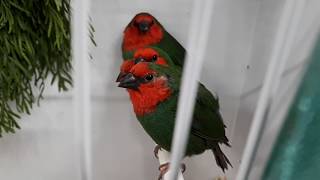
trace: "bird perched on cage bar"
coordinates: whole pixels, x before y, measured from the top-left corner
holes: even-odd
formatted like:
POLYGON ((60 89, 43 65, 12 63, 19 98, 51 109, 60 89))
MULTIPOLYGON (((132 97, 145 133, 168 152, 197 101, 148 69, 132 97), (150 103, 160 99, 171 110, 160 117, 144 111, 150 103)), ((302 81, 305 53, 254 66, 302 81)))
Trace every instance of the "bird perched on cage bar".
MULTIPOLYGON (((120 70, 121 78, 118 79, 120 87, 127 88, 137 117, 142 126, 145 130, 158 145, 168 151, 171 151, 171 142, 173 134, 177 105, 178 95, 180 86, 181 68, 175 65, 167 53, 156 48, 152 47, 137 49, 134 54, 134 59, 124 61, 120 70)), ((214 96, 205 86, 200 83, 198 90, 190 135, 185 155, 189 156, 201 153, 208 149, 212 150, 216 160, 217 165, 223 170, 228 169, 228 163, 231 167, 231 163, 221 150, 219 144, 223 144, 230 146, 227 138, 225 135, 225 127, 219 109, 219 105, 218 98, 214 96)), ((160 165, 160 178, 168 169, 169 164, 160 165)))

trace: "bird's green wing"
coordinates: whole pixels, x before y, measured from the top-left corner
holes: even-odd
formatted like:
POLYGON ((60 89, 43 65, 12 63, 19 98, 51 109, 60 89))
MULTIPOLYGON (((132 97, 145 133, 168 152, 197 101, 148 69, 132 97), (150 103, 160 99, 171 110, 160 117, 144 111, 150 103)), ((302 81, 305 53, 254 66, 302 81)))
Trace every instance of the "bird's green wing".
POLYGON ((218 96, 213 94, 200 82, 199 83, 199 84, 197 96, 197 104, 204 105, 202 106, 208 107, 213 110, 219 110, 219 101, 218 96))
POLYGON ((175 65, 181 67, 183 66, 186 52, 183 46, 172 36, 166 31, 165 31, 163 39, 157 44, 151 46, 157 47, 161 49, 167 53, 170 57, 175 65))
POLYGON ((197 97, 194 112, 193 120, 191 129, 191 133, 204 139, 209 140, 221 142, 226 142, 228 141, 225 136, 225 126, 223 122, 223 120, 219 111, 219 105, 218 98, 213 96, 211 92, 203 85, 200 83, 199 85, 197 97))
MULTIPOLYGON (((199 83, 195 106, 191 131, 192 134, 207 140, 211 141, 222 142, 227 143, 228 141, 225 135, 225 126, 219 111, 219 105, 218 98, 213 95, 203 84, 199 83)), ((172 66, 166 67, 154 64, 150 64, 150 67, 156 71, 168 75, 169 81, 169 86, 178 94, 179 92, 181 79, 181 68, 176 68, 172 66)))

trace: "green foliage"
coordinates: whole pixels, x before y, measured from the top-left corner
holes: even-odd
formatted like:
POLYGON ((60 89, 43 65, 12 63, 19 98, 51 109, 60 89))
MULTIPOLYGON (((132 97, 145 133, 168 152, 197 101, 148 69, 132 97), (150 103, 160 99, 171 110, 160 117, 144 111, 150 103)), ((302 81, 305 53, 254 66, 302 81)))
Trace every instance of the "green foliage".
POLYGON ((33 0, 29 1, 23 0, 1 0, 0 3, 0 137, 5 132, 15 132, 15 129, 20 128, 16 121, 20 117, 19 114, 24 113, 30 114, 31 109, 36 100, 40 100, 46 85, 45 81, 48 75, 52 75, 51 84, 57 82, 59 91, 65 91, 72 83, 72 79, 70 73, 72 67, 70 49, 70 0, 33 0), (35 89, 41 93, 38 95, 33 94, 35 89))

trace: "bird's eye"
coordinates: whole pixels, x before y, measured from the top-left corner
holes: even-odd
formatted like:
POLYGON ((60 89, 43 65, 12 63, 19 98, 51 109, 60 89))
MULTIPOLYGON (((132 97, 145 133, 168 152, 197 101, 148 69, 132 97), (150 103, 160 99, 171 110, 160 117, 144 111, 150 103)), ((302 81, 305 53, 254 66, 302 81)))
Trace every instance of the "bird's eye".
POLYGON ((151 81, 153 79, 153 75, 151 74, 149 74, 145 76, 144 79, 148 81, 151 81))
POLYGON ((153 55, 152 57, 152 61, 155 62, 157 60, 158 56, 157 55, 153 55))
POLYGON ((141 63, 139 62, 144 62, 146 60, 141 57, 138 58, 136 58, 134 62, 136 64, 141 63))

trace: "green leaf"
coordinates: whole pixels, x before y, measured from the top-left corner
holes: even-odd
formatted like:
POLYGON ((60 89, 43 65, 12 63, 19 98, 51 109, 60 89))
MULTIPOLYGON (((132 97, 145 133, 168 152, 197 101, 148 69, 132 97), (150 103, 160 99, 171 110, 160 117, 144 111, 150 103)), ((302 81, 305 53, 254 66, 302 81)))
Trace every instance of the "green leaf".
MULTIPOLYGON (((71 53, 70 4, 70 0, 53 0, 31 1, 3 0, 0 3, 0 99, 0 138, 5 132, 13 133, 20 128, 17 121, 23 114, 30 114, 34 103, 40 104, 40 100, 47 84, 56 85, 59 91, 64 90, 68 90, 69 85, 72 85, 72 79, 71 72, 72 68, 71 53), (46 81, 51 74, 52 76, 51 82, 46 81), (34 90, 39 93, 35 96, 34 90)), ((94 45, 94 27, 89 23, 89 36, 94 45)))
POLYGON ((14 7, 25 13, 27 16, 30 16, 30 12, 28 10, 17 4, 13 1, 9 1, 10 4, 14 7))

